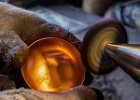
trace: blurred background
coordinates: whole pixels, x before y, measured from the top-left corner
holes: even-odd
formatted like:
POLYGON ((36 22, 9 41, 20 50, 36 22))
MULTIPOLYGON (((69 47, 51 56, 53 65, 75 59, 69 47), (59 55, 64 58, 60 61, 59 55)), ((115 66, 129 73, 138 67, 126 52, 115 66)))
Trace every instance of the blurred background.
MULTIPOLYGON (((17 6, 23 7, 25 8, 29 8, 34 7, 40 5, 47 7, 49 6, 62 5, 67 4, 72 6, 83 10, 84 11, 94 15, 103 17, 103 16, 107 17, 111 17, 130 27, 136 28, 140 28, 140 18, 139 20, 140 13, 140 9, 139 4, 140 6, 140 0, 0 0, 0 1, 7 2, 8 2, 17 6)), ((64 6, 64 9, 69 9, 64 6)), ((38 8, 36 9, 41 9, 39 8, 38 8)))
MULTIPOLYGON (((5 2, 33 11, 48 22, 57 24, 72 32, 78 38, 82 41, 83 38, 90 27, 92 25, 97 21, 104 17, 107 18, 112 18, 121 23, 125 26, 127 32, 128 38, 128 43, 135 44, 140 44, 140 0, 0 0, 0 1, 5 2)), ((139 83, 136 82, 120 68, 119 67, 117 68, 111 72, 105 75, 98 75, 92 74, 93 78, 89 76, 89 80, 92 80, 85 85, 88 85, 95 88, 96 88, 102 92, 105 98, 105 100, 140 100, 140 87, 139 83)))

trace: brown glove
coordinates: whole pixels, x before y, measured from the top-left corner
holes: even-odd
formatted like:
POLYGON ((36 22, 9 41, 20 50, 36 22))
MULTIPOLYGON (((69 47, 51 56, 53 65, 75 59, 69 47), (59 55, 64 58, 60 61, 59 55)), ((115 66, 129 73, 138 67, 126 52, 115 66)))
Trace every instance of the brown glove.
POLYGON ((53 37, 59 37, 64 39, 72 43, 73 43, 78 49, 80 45, 80 41, 73 36, 72 34, 61 27, 58 26, 53 24, 49 24, 49 23, 42 19, 32 12, 21 9, 5 3, 0 3, 0 56, 0 72, 6 74, 4 73, 10 72, 8 71, 12 69, 11 65, 12 66, 15 68, 20 68, 24 62, 26 58, 28 49, 28 45, 29 45, 33 42, 41 38, 50 36, 53 37))
POLYGON ((23 88, 10 90, 8 91, 4 91, 0 93, 0 100, 99 100, 95 92, 91 89, 87 87, 82 86, 78 86, 80 87, 77 87, 70 89, 69 90, 57 93, 49 92, 41 92, 33 90, 25 89, 23 88))
MULTIPOLYGON (((7 74, 14 68, 20 68, 24 62, 27 56, 28 50, 28 45, 37 40, 44 37, 50 37, 48 36, 55 37, 59 37, 64 39, 68 41, 78 48, 80 51, 80 41, 71 34, 71 33, 56 25, 47 23, 46 21, 42 19, 32 12, 21 9, 5 3, 0 3, 0 73, 7 74)), ((76 87, 72 89, 59 93, 40 92, 28 89, 14 89, 6 91, 0 92, 0 99, 3 100, 13 100, 17 99, 24 100, 28 99, 33 100, 40 100, 38 99, 47 100, 97 100, 98 96, 97 98, 96 92, 86 87, 80 86, 81 87, 76 87)))

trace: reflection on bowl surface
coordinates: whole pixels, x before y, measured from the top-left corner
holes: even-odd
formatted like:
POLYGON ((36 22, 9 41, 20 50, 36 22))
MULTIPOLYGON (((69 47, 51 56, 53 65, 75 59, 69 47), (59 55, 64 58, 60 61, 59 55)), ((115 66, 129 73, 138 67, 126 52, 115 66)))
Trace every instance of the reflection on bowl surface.
POLYGON ((29 51, 28 58, 26 62, 22 68, 22 74, 25 81, 29 86, 30 88, 41 91, 47 91, 56 92, 65 90, 73 87, 79 85, 81 85, 84 79, 85 75, 85 68, 81 60, 81 57, 79 52, 73 45, 62 39, 54 37, 47 37, 49 38, 44 38, 39 40, 35 42, 29 46, 29 51))

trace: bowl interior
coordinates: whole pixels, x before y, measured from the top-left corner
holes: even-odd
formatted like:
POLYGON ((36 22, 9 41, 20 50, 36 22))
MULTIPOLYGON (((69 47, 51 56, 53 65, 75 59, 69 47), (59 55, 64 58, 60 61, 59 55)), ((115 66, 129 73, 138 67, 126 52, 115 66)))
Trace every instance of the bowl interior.
POLYGON ((36 41, 29 46, 29 52, 27 60, 23 66, 22 69, 22 75, 25 81, 28 85, 30 88, 41 91, 49 91, 53 92, 62 91, 82 84, 84 80, 85 76, 85 68, 82 62, 81 58, 80 53, 73 45, 62 39, 54 37, 48 37, 36 41))

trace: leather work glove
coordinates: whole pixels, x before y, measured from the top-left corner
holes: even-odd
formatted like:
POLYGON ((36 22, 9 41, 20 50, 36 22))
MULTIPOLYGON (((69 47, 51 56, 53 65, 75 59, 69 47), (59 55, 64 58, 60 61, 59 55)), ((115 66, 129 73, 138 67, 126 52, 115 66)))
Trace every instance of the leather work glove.
MULTIPOLYGON (((26 59, 28 52, 28 46, 35 41, 41 38, 52 36, 50 37, 58 37, 64 39, 69 42, 73 44, 74 46, 80 50, 81 44, 79 40, 75 37, 68 31, 59 26, 52 24, 49 23, 42 19, 32 12, 10 5, 9 4, 0 2, 0 73, 7 75, 12 69, 20 69, 26 59)), ((74 88, 73 88, 66 91, 56 93, 46 92, 41 92, 33 90, 22 88, 18 89, 14 89, 3 91, 0 92, 0 100, 51 100, 102 100, 97 91, 94 89, 89 88, 85 86, 79 86, 74 88)))

